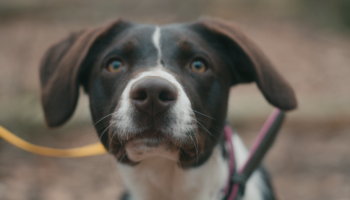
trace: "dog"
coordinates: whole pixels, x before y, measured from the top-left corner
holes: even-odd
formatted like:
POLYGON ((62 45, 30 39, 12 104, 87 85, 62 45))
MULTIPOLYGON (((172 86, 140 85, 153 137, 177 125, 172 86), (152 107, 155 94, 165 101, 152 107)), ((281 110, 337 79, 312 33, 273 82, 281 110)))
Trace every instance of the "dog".
MULTIPOLYGON (((295 109, 297 104, 293 89, 279 74, 260 49, 231 22, 213 18, 204 18, 194 22, 173 24, 160 26, 134 23, 119 19, 103 26, 75 32, 49 48, 45 55, 40 68, 41 96, 47 127, 57 127, 66 122, 72 115, 76 106, 81 85, 89 97, 91 114, 98 136, 105 147, 116 159, 119 170, 126 187, 125 193, 120 199, 128 200, 223 200, 223 190, 228 180, 228 154, 223 133, 226 120, 229 92, 230 88, 238 84, 255 82, 267 101, 274 106, 285 111, 295 109)), ((255 171, 247 183, 243 200, 274 200, 275 196, 268 175, 262 167, 255 171)), ((236 163, 238 167, 242 166, 248 155, 248 151, 237 134, 233 134, 233 141, 236 163)))

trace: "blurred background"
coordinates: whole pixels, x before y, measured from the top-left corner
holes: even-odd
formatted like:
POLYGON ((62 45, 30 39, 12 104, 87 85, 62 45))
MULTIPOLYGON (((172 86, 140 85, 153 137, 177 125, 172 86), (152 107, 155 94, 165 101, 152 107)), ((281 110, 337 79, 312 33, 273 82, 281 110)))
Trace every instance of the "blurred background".
MULTIPOLYGON (((38 68, 41 57, 49 46, 72 31, 105 23, 119 17, 137 22, 159 24, 196 20, 201 16, 212 16, 235 21, 252 40, 256 42, 295 89, 299 103, 298 110, 289 113, 287 120, 275 144, 265 159, 265 164, 272 175, 276 193, 279 200, 292 200, 296 199, 309 200, 350 200, 350 0, 186 0, 112 0, 0 0, 0 124, 26 140, 39 145, 60 148, 76 147, 97 141, 90 117, 87 97, 82 93, 75 116, 60 129, 48 130, 45 126, 40 103, 38 68)), ((108 155, 85 158, 51 158, 31 154, 14 147, 0 139, 0 200, 73 200, 117 199, 124 187, 120 179, 114 159, 108 155)), ((233 88, 231 92, 228 119, 236 128, 249 147, 272 108, 266 103, 254 83, 233 88)))

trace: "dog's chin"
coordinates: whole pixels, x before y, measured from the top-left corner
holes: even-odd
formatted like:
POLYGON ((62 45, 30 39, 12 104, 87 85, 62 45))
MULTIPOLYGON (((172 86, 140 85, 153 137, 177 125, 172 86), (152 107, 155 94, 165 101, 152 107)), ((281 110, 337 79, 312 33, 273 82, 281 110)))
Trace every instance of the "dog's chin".
POLYGON ((119 138, 116 140, 112 141, 111 151, 120 163, 129 164, 136 164, 146 159, 157 157, 168 159, 177 162, 189 162, 196 159, 197 153, 194 143, 181 143, 177 140, 173 138, 168 137, 164 134, 157 132, 149 131, 137 134, 130 138, 119 138))
POLYGON ((174 161, 178 161, 179 157, 179 147, 178 147, 173 143, 165 138, 161 137, 146 137, 138 138, 136 137, 126 142, 125 147, 125 152, 130 160, 135 162, 139 162, 146 159, 154 157, 161 157, 167 159, 173 160, 174 161))

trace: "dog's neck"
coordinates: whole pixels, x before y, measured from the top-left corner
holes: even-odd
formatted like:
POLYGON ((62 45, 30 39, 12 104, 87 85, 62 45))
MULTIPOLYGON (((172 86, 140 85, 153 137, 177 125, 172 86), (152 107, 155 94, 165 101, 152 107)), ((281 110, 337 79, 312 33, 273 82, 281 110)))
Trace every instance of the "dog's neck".
POLYGON ((135 166, 131 166, 120 164, 118 166, 127 188, 131 195, 131 200, 153 200, 157 199, 180 200, 191 200, 195 199, 208 200, 217 200, 222 198, 222 190, 226 183, 228 175, 228 166, 227 161, 223 158, 221 147, 218 145, 213 151, 213 152, 209 159, 202 165, 191 169, 182 169, 175 161, 159 157, 155 157, 144 160, 135 166))

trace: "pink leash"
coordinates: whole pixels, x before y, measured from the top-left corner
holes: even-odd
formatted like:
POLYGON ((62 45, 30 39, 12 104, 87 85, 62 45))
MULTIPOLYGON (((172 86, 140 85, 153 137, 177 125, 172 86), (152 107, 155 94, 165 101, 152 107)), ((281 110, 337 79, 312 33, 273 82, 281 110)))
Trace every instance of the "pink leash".
POLYGON ((276 108, 269 117, 263 126, 257 137, 251 150, 248 158, 242 168, 238 170, 237 168, 235 171, 235 164, 234 151, 232 137, 233 132, 230 126, 226 125, 224 129, 226 141, 229 153, 229 178, 225 188, 224 187, 225 200, 237 200, 241 199, 244 194, 244 188, 246 182, 254 171, 260 164, 263 158, 269 149, 272 145, 275 139, 282 124, 285 114, 276 108))

